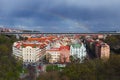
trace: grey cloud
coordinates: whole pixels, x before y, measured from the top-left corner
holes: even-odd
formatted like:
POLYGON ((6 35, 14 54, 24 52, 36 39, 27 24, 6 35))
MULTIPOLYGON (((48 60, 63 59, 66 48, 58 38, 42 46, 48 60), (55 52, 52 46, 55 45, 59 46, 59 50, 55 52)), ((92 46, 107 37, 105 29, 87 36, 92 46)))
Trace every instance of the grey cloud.
MULTIPOLYGON (((113 26, 115 25, 119 26, 120 25, 119 20, 120 22, 120 8, 119 10, 120 4, 120 0, 33 0, 0 0, 0 24, 3 25, 21 25, 28 26, 31 28, 33 28, 33 26, 37 28, 36 26, 40 26, 39 30, 40 29, 43 31, 51 31, 56 29, 57 32, 57 29, 61 31, 72 31, 74 28, 74 31, 93 31, 98 30, 98 31, 103 29, 106 30, 112 30, 113 26), (76 23, 77 21, 77 25, 76 23), (79 27, 78 25, 79 23, 79 27)), ((116 27, 115 29, 119 28, 120 27, 116 27)))

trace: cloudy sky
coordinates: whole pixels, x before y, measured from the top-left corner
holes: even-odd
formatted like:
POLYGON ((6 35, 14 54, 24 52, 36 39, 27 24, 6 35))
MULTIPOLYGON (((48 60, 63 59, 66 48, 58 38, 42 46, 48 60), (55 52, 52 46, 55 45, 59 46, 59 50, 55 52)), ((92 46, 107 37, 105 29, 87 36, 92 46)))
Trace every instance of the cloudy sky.
POLYGON ((120 30, 120 0, 0 0, 0 26, 6 26, 12 28, 25 29, 34 30, 38 30, 42 32, 92 32, 103 31, 120 30))

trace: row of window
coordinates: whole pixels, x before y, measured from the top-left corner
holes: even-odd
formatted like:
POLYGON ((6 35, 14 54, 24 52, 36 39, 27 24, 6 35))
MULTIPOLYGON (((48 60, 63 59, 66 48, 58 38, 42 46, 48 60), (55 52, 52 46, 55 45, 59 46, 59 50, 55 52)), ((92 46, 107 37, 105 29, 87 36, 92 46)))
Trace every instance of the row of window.
POLYGON ((36 61, 31 59, 29 60, 23 60, 26 62, 34 62, 36 61))

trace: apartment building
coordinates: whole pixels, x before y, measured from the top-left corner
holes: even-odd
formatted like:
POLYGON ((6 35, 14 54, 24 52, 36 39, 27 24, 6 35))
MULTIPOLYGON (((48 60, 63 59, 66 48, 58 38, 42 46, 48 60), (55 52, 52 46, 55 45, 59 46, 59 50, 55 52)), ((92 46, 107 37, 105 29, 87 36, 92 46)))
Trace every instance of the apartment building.
POLYGON ((47 59, 49 63, 53 63, 60 62, 60 52, 59 48, 53 48, 46 51, 46 59, 47 59))
POLYGON ((22 60, 23 55, 22 54, 22 46, 21 48, 22 42, 18 41, 19 42, 14 42, 12 50, 13 51, 13 55, 16 56, 14 57, 20 60, 22 60))
POLYGON ((70 62, 70 58, 69 60, 70 54, 70 47, 68 46, 60 46, 59 51, 60 49, 60 62, 64 63, 69 62, 70 62))
POLYGON ((97 58, 101 58, 102 59, 107 58, 108 59, 110 55, 110 48, 108 44, 101 42, 103 43, 96 43, 95 48, 95 53, 97 58))
POLYGON ((25 44, 21 45, 23 46, 23 51, 22 49, 23 57, 23 62, 28 63, 34 63, 40 60, 40 59, 43 55, 44 53, 45 55, 45 50, 46 52, 45 48, 41 48, 40 46, 42 45, 36 44, 38 45, 34 44, 25 44))
POLYGON ((70 56, 70 50, 69 46, 60 46, 60 48, 53 48, 49 50, 46 51, 46 55, 47 53, 46 58, 49 62, 50 63, 63 63, 70 62, 69 58, 70 56))
POLYGON ((34 63, 40 60, 41 57, 42 59, 42 57, 45 53, 46 51, 45 44, 40 43, 36 42, 32 42, 26 41, 28 42, 24 42, 20 41, 22 42, 18 41, 20 42, 15 42, 13 45, 13 55, 17 58, 23 60, 24 63, 34 63))
POLYGON ((76 44, 72 44, 70 47, 70 55, 71 55, 75 58, 79 58, 82 62, 84 59, 87 55, 86 49, 83 43, 78 43, 76 44))

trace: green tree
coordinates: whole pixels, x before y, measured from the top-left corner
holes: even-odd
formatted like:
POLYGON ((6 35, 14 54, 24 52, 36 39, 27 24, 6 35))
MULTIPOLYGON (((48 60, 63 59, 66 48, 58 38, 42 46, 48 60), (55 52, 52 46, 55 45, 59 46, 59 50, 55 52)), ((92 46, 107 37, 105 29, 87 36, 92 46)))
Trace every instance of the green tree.
POLYGON ((0 35, 0 80, 18 80, 20 71, 21 71, 22 64, 21 61, 17 61, 12 55, 12 46, 13 42, 17 41, 18 40, 14 38, 16 37, 12 35, 13 36, 0 35))

